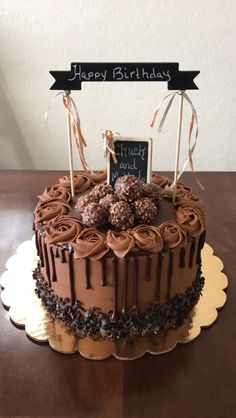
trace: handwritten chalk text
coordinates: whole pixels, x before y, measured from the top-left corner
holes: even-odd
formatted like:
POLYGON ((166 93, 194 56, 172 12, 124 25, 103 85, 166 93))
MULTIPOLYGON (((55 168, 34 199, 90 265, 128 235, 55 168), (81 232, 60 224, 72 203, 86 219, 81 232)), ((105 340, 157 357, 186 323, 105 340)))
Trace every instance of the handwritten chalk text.
POLYGON ((160 81, 170 81, 171 77, 170 70, 159 71, 154 67, 146 69, 143 67, 135 67, 132 70, 126 67, 120 66, 115 67, 112 69, 109 68, 102 71, 89 71, 83 70, 82 65, 74 64, 72 67, 72 75, 67 80, 72 82, 77 79, 81 82, 84 81, 134 81, 132 80, 149 81, 153 80, 160 81))

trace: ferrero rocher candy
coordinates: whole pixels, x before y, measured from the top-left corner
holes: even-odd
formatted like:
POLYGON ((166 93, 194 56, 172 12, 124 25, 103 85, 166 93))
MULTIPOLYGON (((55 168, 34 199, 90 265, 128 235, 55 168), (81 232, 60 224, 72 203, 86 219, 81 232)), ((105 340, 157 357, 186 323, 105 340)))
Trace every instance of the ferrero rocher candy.
POLYGON ((120 177, 117 179, 114 187, 115 193, 118 197, 118 198, 127 202, 134 202, 135 200, 140 198, 142 193, 142 183, 136 176, 132 175, 127 175, 120 177))
POLYGON ((151 199, 146 197, 144 197, 135 201, 133 205, 133 209, 136 222, 137 221, 140 223, 147 223, 152 221, 155 216, 157 212, 157 209, 155 205, 151 199))
POLYGON ((75 208, 81 213, 82 213, 86 206, 90 203, 98 203, 97 199, 90 193, 89 194, 80 196, 78 199, 77 204, 76 202, 75 208))
POLYGON ((126 230, 128 228, 133 226, 134 222, 134 216, 132 212, 132 210, 130 206, 127 202, 123 201, 119 201, 111 206, 110 208, 108 218, 109 216, 109 222, 118 229, 122 230, 126 230))
POLYGON ((104 224, 106 220, 106 212, 105 208, 101 205, 97 203, 89 203, 84 209, 82 213, 82 223, 87 226, 90 227, 96 226, 100 226, 104 224))
POLYGON ((162 191, 160 187, 156 184, 152 183, 144 183, 142 189, 142 196, 150 198, 156 205, 159 203, 162 197, 162 191))
POLYGON ((99 203, 103 205, 106 209, 108 211, 111 206, 118 201, 118 199, 116 195, 112 194, 107 194, 106 196, 101 199, 100 199, 99 203))
POLYGON ((113 189, 111 185, 105 184, 97 184, 93 189, 91 193, 95 198, 98 201, 103 198, 107 195, 111 194, 113 193, 113 189))

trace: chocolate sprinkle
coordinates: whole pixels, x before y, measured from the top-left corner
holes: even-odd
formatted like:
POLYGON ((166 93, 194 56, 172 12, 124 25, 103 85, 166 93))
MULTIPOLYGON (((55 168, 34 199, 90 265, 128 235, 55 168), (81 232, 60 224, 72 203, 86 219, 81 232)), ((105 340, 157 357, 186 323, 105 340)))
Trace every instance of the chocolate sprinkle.
POLYGON ((117 314, 114 318, 113 311, 105 313, 95 307, 84 309, 82 305, 78 300, 71 304, 70 299, 60 297, 54 294, 48 283, 44 279, 38 266, 33 273, 33 277, 36 281, 36 287, 35 292, 47 309, 50 314, 56 319, 62 321, 63 324, 74 331, 78 331, 83 336, 87 336, 117 339, 128 336, 141 336, 157 334, 160 330, 173 328, 179 326, 189 315, 194 306, 199 301, 204 284, 204 279, 201 275, 201 271, 199 267, 195 281, 194 279, 192 286, 187 288, 185 294, 177 294, 163 305, 160 306, 156 301, 149 305, 146 312, 142 313, 135 311, 128 314, 117 314))

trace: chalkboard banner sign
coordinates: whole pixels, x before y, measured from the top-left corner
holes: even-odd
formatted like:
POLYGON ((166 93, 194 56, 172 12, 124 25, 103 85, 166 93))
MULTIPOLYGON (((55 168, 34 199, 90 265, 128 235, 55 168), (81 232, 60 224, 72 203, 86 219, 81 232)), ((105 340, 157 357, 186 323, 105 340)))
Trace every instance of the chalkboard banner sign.
POLYGON ((168 90, 180 90, 199 89, 194 82, 194 79, 201 71, 179 71, 179 63, 71 63, 71 71, 50 71, 50 73, 55 79, 55 83, 51 86, 51 90, 63 90, 67 91, 76 90, 81 90, 81 86, 83 82, 152 82, 157 81, 168 82, 168 90))
POLYGON ((139 178, 143 183, 150 182, 151 176, 152 147, 152 139, 150 138, 146 139, 142 138, 120 138, 114 138, 114 150, 116 155, 117 163, 114 162, 112 157, 113 156, 109 155, 108 160, 108 184, 111 184, 113 187, 117 178, 128 174, 132 174, 139 178))

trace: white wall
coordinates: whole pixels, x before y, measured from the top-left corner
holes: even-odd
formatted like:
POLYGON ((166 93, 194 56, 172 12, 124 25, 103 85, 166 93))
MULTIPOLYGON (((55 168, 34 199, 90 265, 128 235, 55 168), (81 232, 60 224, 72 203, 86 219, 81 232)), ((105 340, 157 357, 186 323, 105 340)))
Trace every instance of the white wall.
MULTIPOLYGON (((104 61, 179 62, 182 70, 201 70, 200 75, 195 79, 200 91, 189 91, 197 109, 200 123, 200 133, 194 159, 196 170, 236 170, 235 126, 236 114, 236 63, 235 58, 236 12, 236 1, 230 0, 85 0, 1 0, 0 6, 1 10, 0 34, 1 44, 0 81, 0 139, 1 143, 0 168, 33 169, 64 169, 68 168, 66 134, 66 122, 64 109, 58 97, 49 114, 48 123, 51 135, 46 132, 44 114, 55 92, 48 91, 54 79, 47 73, 51 69, 69 70, 71 61, 104 61)), ((87 158, 91 167, 98 168, 104 167, 101 134, 107 128, 129 136, 154 136, 154 169, 173 170, 177 117, 177 107, 173 106, 161 137, 157 136, 157 130, 152 131, 149 126, 154 111, 160 100, 167 92, 167 83, 84 83, 81 91, 73 94, 79 108, 83 130, 89 144, 87 158)), ((186 124, 183 138, 182 161, 186 152, 186 124)), ((189 121, 189 112, 185 106, 185 119, 189 121)))

